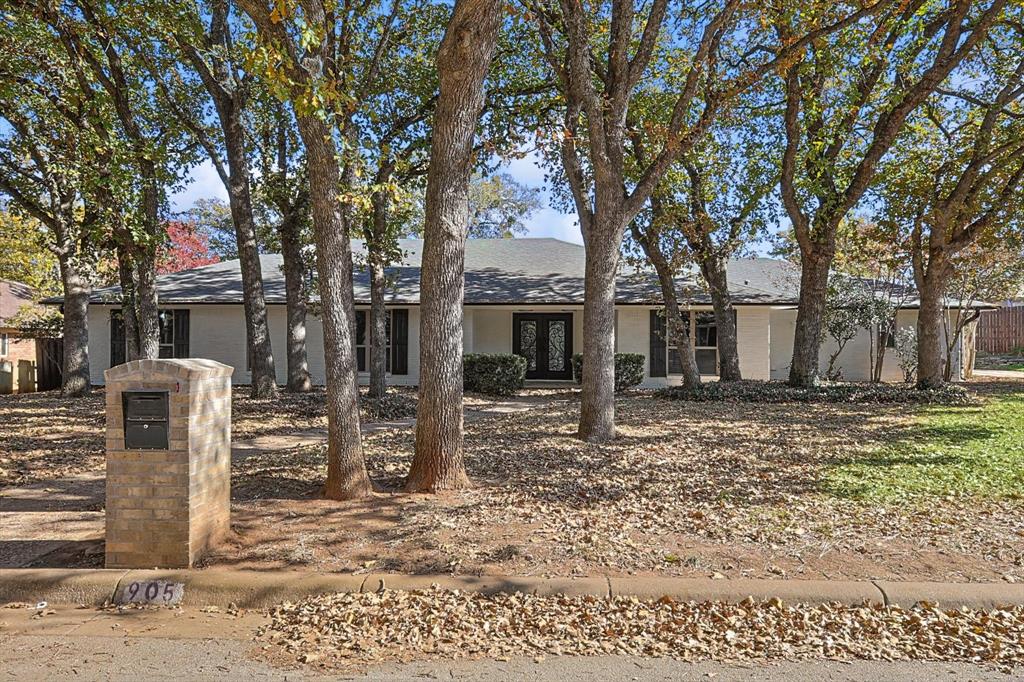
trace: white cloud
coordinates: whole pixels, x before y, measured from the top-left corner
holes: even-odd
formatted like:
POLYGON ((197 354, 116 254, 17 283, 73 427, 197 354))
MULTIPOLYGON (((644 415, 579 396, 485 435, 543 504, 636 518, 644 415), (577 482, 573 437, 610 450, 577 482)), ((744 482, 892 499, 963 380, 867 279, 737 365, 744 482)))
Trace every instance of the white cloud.
POLYGON ((198 199, 209 198, 215 198, 227 202, 228 194, 211 161, 207 160, 190 170, 187 180, 187 185, 169 197, 172 210, 176 212, 180 212, 191 208, 198 199))
POLYGON ((505 163, 498 171, 511 174, 517 181, 532 187, 542 187, 544 184, 544 171, 541 165, 541 157, 539 153, 535 151, 530 151, 523 158, 513 159, 505 163))

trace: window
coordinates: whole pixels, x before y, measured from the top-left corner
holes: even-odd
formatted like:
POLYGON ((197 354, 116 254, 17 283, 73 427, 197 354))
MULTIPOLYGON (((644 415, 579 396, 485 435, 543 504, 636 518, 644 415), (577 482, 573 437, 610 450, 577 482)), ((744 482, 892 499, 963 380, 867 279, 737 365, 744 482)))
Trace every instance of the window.
POLYGON ((189 310, 177 310, 162 310, 158 312, 159 332, 159 358, 189 358, 189 310))
POLYGON ((9 337, 7 333, 2 333, 0 336, 0 356, 7 356, 9 353, 9 337))
MULTIPOLYGON (((159 329, 158 333, 159 353, 159 358, 186 358, 190 356, 189 341, 189 309, 158 310, 158 319, 159 329)), ((112 310, 110 320, 111 327, 110 340, 111 344, 110 355, 111 367, 125 363, 127 342, 124 325, 124 318, 121 310, 112 310)))
POLYGON ((718 370, 717 329, 713 313, 705 312, 692 313, 693 319, 695 357, 699 372, 703 375, 716 375, 718 370))
MULTIPOLYGON (((703 312, 691 311, 688 316, 684 316, 684 320, 688 320, 690 336, 699 373, 703 375, 717 375, 718 371, 717 327, 715 323, 714 314, 710 312, 703 312)), ((681 357, 675 344, 667 343, 667 366, 668 374, 682 374, 681 357)))
MULTIPOLYGON (((357 368, 360 373, 369 371, 368 361, 370 349, 368 322, 369 310, 356 310, 356 346, 357 368)), ((386 328, 385 332, 386 344, 385 364, 386 372, 391 372, 392 344, 393 339, 392 332, 392 322, 396 311, 390 311, 386 316, 386 328)))

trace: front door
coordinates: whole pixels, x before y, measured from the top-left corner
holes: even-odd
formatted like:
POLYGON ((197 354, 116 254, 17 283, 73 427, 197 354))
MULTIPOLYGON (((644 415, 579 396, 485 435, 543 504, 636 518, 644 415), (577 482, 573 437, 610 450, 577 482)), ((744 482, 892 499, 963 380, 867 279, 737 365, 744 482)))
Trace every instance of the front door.
POLYGON ((572 313, 547 314, 535 313, 514 313, 513 318, 513 353, 526 357, 527 363, 526 379, 572 380, 571 358, 572 354, 572 313))

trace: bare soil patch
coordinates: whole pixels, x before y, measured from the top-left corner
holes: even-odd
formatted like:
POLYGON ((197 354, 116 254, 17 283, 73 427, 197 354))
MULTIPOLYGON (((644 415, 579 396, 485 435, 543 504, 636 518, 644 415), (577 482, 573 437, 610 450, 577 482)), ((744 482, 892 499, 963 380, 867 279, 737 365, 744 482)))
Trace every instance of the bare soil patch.
POLYGON ((25 484, 50 479, 64 478, 92 471, 102 471, 104 467, 103 431, 105 423, 103 391, 94 391, 90 396, 72 400, 64 399, 56 392, 0 395, 0 487, 25 484))

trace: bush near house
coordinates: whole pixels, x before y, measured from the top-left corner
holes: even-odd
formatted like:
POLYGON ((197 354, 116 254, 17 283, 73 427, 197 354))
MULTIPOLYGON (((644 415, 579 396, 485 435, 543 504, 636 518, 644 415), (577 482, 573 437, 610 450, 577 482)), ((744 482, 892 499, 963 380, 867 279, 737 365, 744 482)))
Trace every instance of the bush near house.
POLYGON ((468 354, 463 356, 464 390, 493 395, 512 395, 524 387, 527 362, 524 357, 513 354, 468 354))
MULTIPOLYGON (((615 391, 620 392, 632 387, 637 386, 643 382, 644 376, 644 363, 645 359, 642 354, 630 353, 616 353, 614 357, 615 371, 615 391)), ((582 372, 583 354, 573 354, 572 361, 574 378, 576 383, 582 383, 582 372)))
POLYGON ((728 402, 771 403, 903 403, 949 405, 969 405, 975 402, 974 396, 960 386, 948 384, 938 389, 921 390, 901 384, 867 383, 823 383, 817 386, 805 388, 792 387, 781 381, 765 381, 746 380, 738 382, 706 382, 694 391, 680 386, 661 389, 660 395, 666 398, 699 402, 723 401, 728 402))

